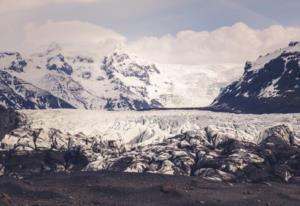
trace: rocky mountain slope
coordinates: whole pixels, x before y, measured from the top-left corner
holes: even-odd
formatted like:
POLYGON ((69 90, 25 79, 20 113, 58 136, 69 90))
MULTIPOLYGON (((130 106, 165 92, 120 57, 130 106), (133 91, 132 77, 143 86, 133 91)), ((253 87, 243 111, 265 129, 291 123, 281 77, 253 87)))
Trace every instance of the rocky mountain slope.
POLYGON ((227 111, 251 113, 270 113, 275 112, 279 113, 292 112, 300 112, 300 42, 291 42, 288 47, 276 51, 265 56, 260 56, 256 62, 246 62, 245 69, 243 76, 237 81, 226 87, 214 101, 211 106, 212 110, 223 111, 227 111))

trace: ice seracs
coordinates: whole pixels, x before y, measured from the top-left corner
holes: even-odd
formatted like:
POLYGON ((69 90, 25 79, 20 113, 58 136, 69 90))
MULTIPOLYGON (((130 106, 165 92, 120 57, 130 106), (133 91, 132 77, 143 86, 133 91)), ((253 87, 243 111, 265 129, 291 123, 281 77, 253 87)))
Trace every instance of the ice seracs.
MULTIPOLYGON (((159 174, 197 176, 207 179, 216 181, 255 182, 277 180, 288 182, 299 182, 300 151, 299 138, 299 115, 240 115, 205 112, 197 112, 196 117, 191 114, 181 115, 177 111, 162 113, 148 112, 142 119, 131 112, 126 116, 120 112, 105 112, 102 116, 98 113, 93 117, 89 115, 87 117, 91 122, 85 122, 85 117, 81 114, 75 125, 74 120, 65 125, 58 123, 56 127, 48 128, 54 123, 44 124, 42 118, 32 119, 28 112, 42 113, 46 112, 35 110, 20 114, 26 116, 26 122, 6 133, 5 137, 1 141, 1 147, 0 154, 4 154, 4 158, 0 159, 0 163, 4 168, 4 174, 9 175, 13 173, 19 176, 26 174, 38 174, 46 172, 98 171, 102 170, 124 172, 155 173, 159 174), (94 126, 101 125, 103 133, 98 132, 87 134, 79 124, 86 124, 91 128, 94 121, 94 126), (149 124, 153 125, 151 133, 145 134, 141 127, 144 123, 145 129, 149 124), (39 159, 32 165, 26 165, 28 157, 39 159), (68 125, 72 125, 79 129, 69 133, 68 125), (114 114, 109 121, 105 113, 114 114), (132 128, 140 128, 140 131, 133 131, 132 128), (290 124, 283 124, 288 119, 290 124), (177 117, 185 117, 183 121, 177 117), (138 137, 140 141, 132 141, 138 137), (198 127, 192 126, 192 124, 198 124, 198 127)), ((45 116, 53 118, 56 122, 67 116, 61 111, 53 111, 45 116)))

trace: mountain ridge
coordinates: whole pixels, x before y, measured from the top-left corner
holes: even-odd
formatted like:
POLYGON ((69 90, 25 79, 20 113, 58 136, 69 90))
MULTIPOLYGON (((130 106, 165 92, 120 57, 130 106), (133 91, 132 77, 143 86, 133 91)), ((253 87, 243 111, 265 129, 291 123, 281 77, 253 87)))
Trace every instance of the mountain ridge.
POLYGON ((2 89, 0 95, 0 100, 7 106, 16 109, 36 109, 59 108, 97 109, 118 110, 132 110, 162 107, 158 100, 152 99, 148 94, 148 86, 152 84, 150 77, 153 72, 160 73, 154 65, 146 65, 137 62, 124 53, 113 53, 112 56, 104 57, 103 62, 99 59, 95 60, 93 57, 73 56, 65 56, 60 46, 52 46, 44 52, 31 55, 29 58, 23 58, 21 54, 17 52, 4 52, 0 54, 1 73, 0 84, 2 89), (18 88, 19 93, 15 91, 18 88), (32 97, 36 97, 35 101, 32 97))
MULTIPOLYGON (((82 55, 64 49, 59 45, 54 43, 45 49, 42 49, 35 53, 25 55, 18 52, 4 52, 0 53, 0 71, 5 72, 23 82, 39 89, 40 93, 47 92, 51 95, 54 102, 62 102, 63 105, 51 103, 44 103, 38 104, 29 98, 23 97, 23 104, 7 103, 7 98, 2 91, 0 95, 4 104, 15 109, 45 109, 70 108, 94 110, 146 110, 166 108, 196 107, 208 105, 219 92, 220 88, 226 85, 234 79, 239 73, 239 66, 233 64, 219 65, 169 65, 149 63, 145 60, 140 59, 135 55, 131 54, 124 50, 118 49, 105 56, 97 56, 96 54, 82 55)), ((17 96, 12 93, 14 85, 7 85, 2 81, 0 84, 4 87, 11 89, 10 96, 17 96)), ((31 89, 24 93, 32 93, 31 89)))

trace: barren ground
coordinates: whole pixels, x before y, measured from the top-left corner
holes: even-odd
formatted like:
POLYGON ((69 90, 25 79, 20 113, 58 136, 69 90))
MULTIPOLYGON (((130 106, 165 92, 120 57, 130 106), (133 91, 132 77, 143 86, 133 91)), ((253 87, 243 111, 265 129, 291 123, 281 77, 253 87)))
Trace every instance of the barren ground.
POLYGON ((9 177, 0 177, 0 205, 7 206, 5 205, 54 206, 67 206, 71 205, 78 206, 100 205, 109 206, 148 206, 152 205, 197 206, 201 205, 244 206, 266 205, 279 206, 295 206, 299 205, 300 199, 300 185, 294 184, 284 184, 275 182, 254 184, 242 183, 237 184, 214 182, 199 179, 195 177, 175 176, 168 176, 149 174, 135 174, 125 173, 100 172, 96 173, 53 174, 49 175, 26 177, 22 180, 16 180, 9 177))

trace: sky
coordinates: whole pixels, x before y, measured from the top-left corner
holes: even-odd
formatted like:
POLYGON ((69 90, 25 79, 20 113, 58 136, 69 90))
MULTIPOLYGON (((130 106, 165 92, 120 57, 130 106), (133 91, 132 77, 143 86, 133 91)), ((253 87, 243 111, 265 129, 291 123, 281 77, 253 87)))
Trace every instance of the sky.
POLYGON ((278 48, 286 46, 291 41, 300 40, 300 0, 294 0, 21 0, 0 0, 0 50, 32 52, 41 46, 56 42, 70 49, 77 50, 81 52, 96 51, 103 54, 110 52, 117 48, 123 48, 155 63, 180 64, 241 63, 247 60, 253 60, 259 56, 278 48))

